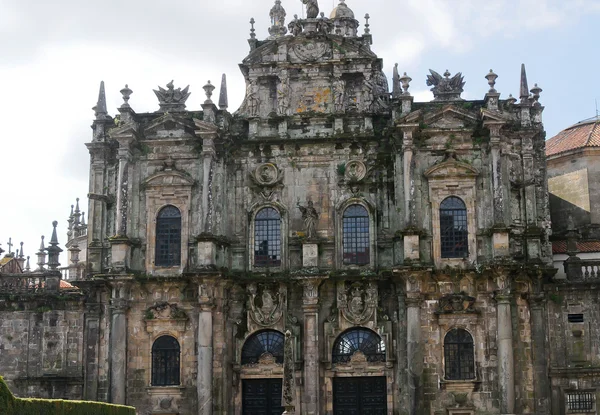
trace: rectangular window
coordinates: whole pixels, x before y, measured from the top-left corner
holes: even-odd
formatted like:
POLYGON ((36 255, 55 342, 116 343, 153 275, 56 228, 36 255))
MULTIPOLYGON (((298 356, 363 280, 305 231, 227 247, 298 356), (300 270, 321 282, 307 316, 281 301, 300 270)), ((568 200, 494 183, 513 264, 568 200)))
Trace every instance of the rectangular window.
POLYGON ((593 412, 595 405, 595 393, 591 391, 587 391, 585 392, 567 392, 566 397, 567 411, 570 413, 593 412))
POLYGON ((584 322, 584 318, 583 314, 568 314, 568 322, 571 323, 582 323, 584 322))

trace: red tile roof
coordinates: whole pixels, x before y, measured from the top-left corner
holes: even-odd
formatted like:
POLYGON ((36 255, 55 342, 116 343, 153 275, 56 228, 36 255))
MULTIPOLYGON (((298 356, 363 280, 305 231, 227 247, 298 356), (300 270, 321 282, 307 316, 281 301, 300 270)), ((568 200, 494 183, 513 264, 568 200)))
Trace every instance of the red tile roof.
MULTIPOLYGON (((584 253, 600 252, 600 241, 581 241, 577 243, 579 252, 584 253)), ((565 254, 567 250, 567 241, 552 241, 552 248, 553 254, 565 254)))
POLYGON ((554 137, 546 141, 546 156, 550 156, 576 149, 588 147, 600 147, 600 118, 595 117, 590 119, 582 121, 562 131, 554 137))

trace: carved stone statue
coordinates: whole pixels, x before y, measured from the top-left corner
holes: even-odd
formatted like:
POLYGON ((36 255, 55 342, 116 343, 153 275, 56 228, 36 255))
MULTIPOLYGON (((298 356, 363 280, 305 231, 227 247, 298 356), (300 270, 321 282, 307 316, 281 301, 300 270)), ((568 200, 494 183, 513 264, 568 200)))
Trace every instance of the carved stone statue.
POLYGON ((297 36, 301 34, 303 31, 303 27, 299 20, 298 19, 298 14, 294 15, 294 20, 291 21, 288 26, 289 31, 293 36, 297 36))
POLYGON ((317 18, 319 14, 319 10, 318 1, 316 0, 302 0, 302 1, 307 7, 307 18, 312 19, 313 19, 317 18))
POLYGON ((313 201, 309 201, 306 207, 304 207, 299 204, 298 203, 298 207, 302 213, 302 217, 304 222, 304 228, 306 233, 306 237, 310 239, 316 237, 316 223, 318 219, 319 215, 313 205, 313 201))
POLYGON ((284 116, 287 115, 289 104, 289 81, 287 78, 283 78, 280 82, 277 89, 277 107, 278 115, 284 116))
POLYGON ((436 72, 430 69, 431 75, 427 75, 427 86, 434 86, 431 90, 434 95, 435 101, 444 101, 461 100, 460 96, 463 91, 463 88, 465 84, 463 76, 460 72, 456 74, 450 79, 450 72, 446 70, 443 75, 443 76, 436 72))
POLYGON ((334 108, 337 113, 343 112, 344 108, 345 96, 345 81, 340 78, 336 78, 333 83, 334 97, 334 108))
POLYGON ((247 109, 250 116, 257 116, 259 109, 260 105, 260 101, 257 95, 258 87, 255 83, 252 82, 249 87, 249 91, 247 97, 247 109))

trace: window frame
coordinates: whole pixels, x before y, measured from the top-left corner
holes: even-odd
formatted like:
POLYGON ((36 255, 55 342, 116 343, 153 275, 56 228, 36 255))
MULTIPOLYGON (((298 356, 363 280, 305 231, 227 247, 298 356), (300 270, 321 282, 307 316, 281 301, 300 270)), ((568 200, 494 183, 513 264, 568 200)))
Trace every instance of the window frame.
POLYGON ((469 257, 469 231, 468 226, 469 222, 467 206, 463 199, 454 195, 450 195, 443 199, 439 205, 440 253, 442 259, 463 259, 469 257), (444 219, 449 216, 453 217, 452 232, 445 232, 444 225, 444 219), (456 249, 449 251, 443 246, 449 244, 455 244, 458 242, 462 243, 462 249, 458 253, 456 249), (462 204, 460 208, 454 207, 449 208, 444 206, 445 202, 458 201, 462 204), (455 225, 458 216, 463 229, 464 235, 457 235, 458 231, 455 225), (452 212, 452 215, 443 215, 443 212, 452 212), (459 215, 455 214, 460 211, 459 215))
POLYGON ((288 226, 287 222, 288 218, 287 211, 284 206, 273 202, 271 203, 264 203, 258 204, 248 211, 247 242, 248 249, 247 262, 249 269, 254 269, 260 271, 281 271, 287 268, 288 264, 288 256, 287 247, 288 241, 287 236, 288 230, 288 226), (262 210, 268 208, 272 208, 280 215, 280 265, 263 266, 256 263, 255 247, 256 235, 256 217, 262 210))
POLYGON ((377 235, 374 217, 375 217, 375 208, 367 199, 353 197, 340 201, 335 208, 335 261, 337 269, 354 269, 375 268, 377 260, 375 245, 377 235), (343 244, 344 234, 343 228, 344 222, 344 214, 348 208, 354 205, 360 205, 366 210, 368 215, 369 235, 369 262, 362 265, 344 263, 344 242, 343 244))
POLYGON ((155 248, 154 259, 154 265, 157 267, 169 268, 176 267, 180 267, 182 263, 182 240, 183 218, 181 210, 175 205, 170 204, 164 206, 159 209, 156 216, 154 250, 155 248), (169 217, 161 217, 161 213, 162 213, 171 208, 176 209, 178 213, 178 217, 173 217, 178 220, 178 238, 175 240, 171 240, 171 237, 166 237, 169 243, 168 254, 167 256, 171 256, 175 257, 175 253, 178 253, 178 259, 172 262, 167 259, 166 261, 162 262, 162 256, 159 252, 161 249, 161 241, 160 228, 162 224, 161 221, 167 222, 173 219, 169 217), (172 253, 169 248, 174 248, 172 253))
POLYGON ((364 266, 370 264, 371 249, 370 230, 370 216, 368 210, 361 204, 355 203, 346 206, 342 213, 342 261, 344 266, 364 266), (348 211, 354 208, 361 208, 364 212, 364 216, 354 215, 347 215, 348 211), (354 251, 346 251, 347 241, 350 246, 354 251), (346 258, 347 254, 352 257, 350 262, 346 262, 346 258), (365 248, 366 245, 366 252, 360 253, 359 248, 365 248), (364 233, 365 222, 367 229, 364 233), (359 258, 363 258, 362 262, 359 258))
POLYGON ((151 354, 151 386, 156 387, 168 387, 179 386, 182 384, 181 379, 181 345, 177 338, 170 334, 161 334, 152 341, 151 354), (168 362, 163 365, 160 369, 162 373, 158 373, 159 367, 155 359, 160 358, 154 354, 159 352, 162 354, 167 354, 167 359, 172 358, 168 356, 170 354, 174 356, 176 352, 176 366, 174 363, 170 366, 168 362), (173 349, 163 348, 156 350, 156 346, 159 341, 167 338, 173 339, 172 340, 177 347, 173 349), (174 382, 169 382, 169 378, 173 378, 174 382))
POLYGON ((257 211, 254 216, 253 239, 252 253, 254 266, 260 268, 280 268, 282 263, 282 218, 280 212, 275 208, 271 206, 264 206, 257 211), (262 256, 258 253, 264 248, 259 247, 263 242, 267 242, 266 247, 266 252, 261 255, 267 258, 263 261, 258 259, 262 256), (271 217, 259 218, 259 215, 264 212, 267 216, 272 212, 276 213, 277 217, 271 217), (266 239, 259 243, 259 232, 266 235, 266 239), (271 259, 272 254, 279 259, 271 259))
POLYGON ((258 364, 262 355, 265 353, 269 353, 274 357, 277 364, 282 364, 284 357, 284 350, 285 336, 281 331, 273 329, 263 329, 265 330, 260 330, 253 333, 246 338, 240 350, 240 365, 251 365, 258 364), (259 339, 263 334, 272 334, 277 336, 277 343, 268 344, 260 343, 264 348, 263 352, 257 356, 245 356, 246 347, 252 347, 255 339, 259 339), (281 353, 274 354, 270 348, 273 344, 281 347, 277 349, 281 353))
POLYGON ((331 361, 333 364, 350 363, 353 355, 355 352, 360 351, 365 355, 367 362, 374 363, 385 363, 387 360, 387 349, 384 337, 372 330, 365 327, 354 327, 349 329, 348 329, 339 334, 333 343, 333 347, 331 353, 331 361), (379 343, 373 346, 379 349, 374 353, 366 354, 362 347, 365 343, 365 340, 361 341, 357 348, 350 341, 346 340, 352 333, 357 333, 362 332, 372 335, 371 340, 367 343, 367 347, 373 345, 372 339, 379 338, 379 343), (352 353, 342 353, 337 350, 342 344, 342 340, 353 346, 352 353))
POLYGON ((448 381, 475 381, 477 376, 476 371, 475 346, 474 339, 472 333, 465 329, 460 327, 453 327, 444 334, 443 345, 444 379, 448 381), (464 332, 470 337, 470 343, 457 341, 449 342, 447 337, 454 332, 464 332), (457 347, 455 353, 457 358, 450 360, 449 356, 449 345, 456 345, 457 347), (466 375, 463 371, 464 367, 461 360, 468 354, 468 358, 467 365, 469 365, 466 375), (458 367, 458 377, 454 376, 451 372, 458 367), (470 345, 470 350, 464 347, 470 345))

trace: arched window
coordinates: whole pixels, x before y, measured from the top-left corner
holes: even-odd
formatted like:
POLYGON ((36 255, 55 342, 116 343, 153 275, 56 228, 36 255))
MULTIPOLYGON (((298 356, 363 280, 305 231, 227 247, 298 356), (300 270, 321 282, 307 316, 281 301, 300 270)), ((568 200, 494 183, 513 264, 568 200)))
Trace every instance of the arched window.
POLYGON ((344 211, 343 218, 343 263, 346 265, 364 265, 370 263, 370 252, 369 217, 367 210, 361 205, 356 204, 350 206, 344 211))
POLYGON ((154 343, 152 349, 152 386, 167 386, 180 384, 180 346, 177 340, 171 336, 166 335, 158 338, 154 343))
POLYGON ((445 375, 446 379, 451 380, 460 380, 475 379, 474 353, 473 338, 467 330, 459 329, 452 329, 446 335, 444 341, 445 375))
POLYGON ((386 360, 385 351, 385 344, 379 335, 371 330, 364 328, 357 328, 348 330, 340 335, 334 343, 332 359, 332 363, 344 363, 349 362, 354 354, 358 352, 363 354, 368 362, 383 362, 386 360))
POLYGON ((440 224, 441 246, 441 258, 464 258, 468 256, 468 241, 467 218, 467 210, 463 201, 457 197, 452 196, 445 199, 440 206, 440 224))
POLYGON ((257 267, 281 266, 281 217, 278 211, 273 208, 268 207, 262 209, 256 214, 254 228, 255 228, 254 249, 254 265, 257 267))
POLYGON ((264 359, 271 360, 275 363, 283 363, 284 353, 284 335, 278 331, 272 330, 265 330, 254 334, 247 339, 242 349, 241 364, 255 364, 264 359))
POLYGON ((157 219, 156 230, 156 240, 155 265, 168 267, 173 266, 179 266, 181 262, 181 213, 175 206, 166 206, 159 211, 157 219))

